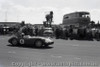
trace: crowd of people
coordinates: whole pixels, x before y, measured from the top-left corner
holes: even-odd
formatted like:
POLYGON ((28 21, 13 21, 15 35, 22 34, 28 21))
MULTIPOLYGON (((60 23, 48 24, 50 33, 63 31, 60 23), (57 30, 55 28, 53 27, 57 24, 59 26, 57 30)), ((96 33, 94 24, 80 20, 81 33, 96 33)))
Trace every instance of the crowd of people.
MULTIPOLYGON (((100 41, 100 28, 85 26, 76 27, 71 25, 67 27, 65 27, 63 28, 59 26, 57 27, 52 27, 53 33, 54 34, 52 34, 54 38, 59 39, 65 39, 68 40, 66 39, 74 40, 72 39, 81 40, 94 40, 94 39, 98 41, 100 41)), ((43 33, 44 35, 43 31, 44 33, 44 27, 39 28, 35 26, 36 27, 34 27, 30 25, 24 25, 26 24, 22 25, 19 27, 17 28, 19 29, 15 28, 14 28, 13 32, 16 33, 24 33, 24 35, 39 36, 44 36, 43 33)))
MULTIPOLYGON (((82 26, 78 27, 70 26, 69 27, 61 28, 63 27, 58 27, 52 28, 53 32, 53 34, 52 34, 54 38, 59 39, 65 39, 68 40, 66 39, 74 40, 72 39, 81 40, 94 40, 94 39, 98 41, 100 41, 100 28, 95 28, 97 27, 92 28, 94 27, 82 26)), ((43 27, 41 28, 36 27, 32 28, 32 27, 27 25, 27 26, 22 27, 22 29, 20 28, 21 31, 25 33, 25 35, 41 36, 45 36, 43 35, 44 29, 43 27)))
POLYGON ((99 41, 100 39, 100 28, 93 28, 84 26, 76 27, 70 26, 66 28, 57 28, 55 31, 55 35, 56 39, 60 39, 59 38, 63 39, 67 39, 74 40, 72 39, 81 40, 94 40, 94 39, 99 41))

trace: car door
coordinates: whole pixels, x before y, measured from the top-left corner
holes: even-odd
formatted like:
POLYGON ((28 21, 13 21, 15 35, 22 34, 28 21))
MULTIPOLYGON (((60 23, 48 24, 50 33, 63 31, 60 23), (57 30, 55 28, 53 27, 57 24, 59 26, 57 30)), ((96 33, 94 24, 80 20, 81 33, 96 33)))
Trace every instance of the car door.
POLYGON ((33 44, 34 44, 35 40, 35 38, 25 38, 24 41, 25 39, 25 44, 30 44, 28 45, 33 44))

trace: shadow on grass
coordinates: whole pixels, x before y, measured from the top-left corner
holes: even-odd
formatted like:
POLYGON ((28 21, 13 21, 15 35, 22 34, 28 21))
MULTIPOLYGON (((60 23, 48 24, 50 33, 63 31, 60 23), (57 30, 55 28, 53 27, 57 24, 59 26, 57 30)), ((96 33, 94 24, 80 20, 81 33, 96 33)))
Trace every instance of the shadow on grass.
POLYGON ((52 46, 44 47, 46 46, 38 47, 26 45, 18 45, 14 46, 14 45, 9 44, 6 46, 13 47, 25 48, 38 49, 52 49, 53 47, 52 46))

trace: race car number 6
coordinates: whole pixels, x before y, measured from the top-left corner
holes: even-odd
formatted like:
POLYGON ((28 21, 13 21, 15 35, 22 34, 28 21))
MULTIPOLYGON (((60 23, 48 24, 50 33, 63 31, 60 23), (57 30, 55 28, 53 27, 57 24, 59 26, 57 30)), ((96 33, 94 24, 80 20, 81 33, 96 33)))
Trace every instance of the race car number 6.
POLYGON ((20 39, 20 44, 24 44, 24 39, 20 39))

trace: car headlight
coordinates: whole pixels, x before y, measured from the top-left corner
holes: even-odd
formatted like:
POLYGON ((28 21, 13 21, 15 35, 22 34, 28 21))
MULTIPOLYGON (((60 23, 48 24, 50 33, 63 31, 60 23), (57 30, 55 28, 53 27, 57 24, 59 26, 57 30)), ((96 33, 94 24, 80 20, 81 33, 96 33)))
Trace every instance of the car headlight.
POLYGON ((52 42, 52 40, 48 38, 49 39, 45 39, 45 43, 46 42, 49 43, 47 42, 52 42))

